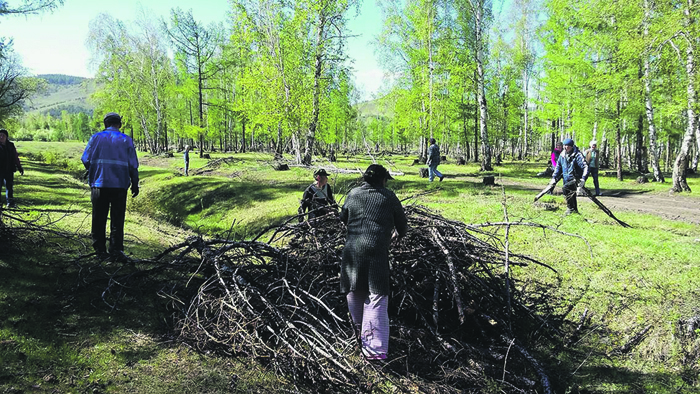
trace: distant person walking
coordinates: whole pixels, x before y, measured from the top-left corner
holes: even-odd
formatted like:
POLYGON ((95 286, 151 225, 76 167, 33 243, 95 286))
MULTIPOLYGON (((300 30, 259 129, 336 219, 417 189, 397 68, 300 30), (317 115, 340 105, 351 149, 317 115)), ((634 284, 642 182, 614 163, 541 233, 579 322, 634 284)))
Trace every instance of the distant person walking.
POLYGON ((597 149, 597 140, 592 140, 589 145, 591 147, 585 151, 584 154, 586 162, 589 168, 589 173, 594 182, 595 192, 596 197, 601 195, 599 184, 599 157, 597 149))
POLYGON ((0 175, 2 178, 2 183, 5 187, 7 208, 17 208, 14 199, 14 172, 19 171, 22 176, 24 171, 19 159, 15 145, 9 141, 9 132, 5 129, 0 129, 0 175))
POLYGON ((191 146, 187 145, 186 144, 183 156, 184 160, 184 170, 185 176, 188 176, 189 163, 190 161, 189 155, 190 147, 191 146))
POLYGON ((559 157, 563 149, 563 143, 560 141, 556 143, 554 150, 551 154, 552 171, 556 168, 559 157))
POLYGON ((314 172, 315 182, 308 186, 305 190, 302 197, 298 211, 300 223, 304 220, 305 211, 309 211, 308 215, 308 219, 327 214, 333 212, 337 212, 337 204, 334 198, 332 190, 328 182, 328 174, 324 169, 320 169, 314 172))
POLYGON ((429 171, 429 181, 432 182, 437 175, 441 183, 444 178, 444 174, 443 176, 437 169, 438 165, 439 165, 441 160, 439 147, 436 143, 435 138, 429 138, 430 145, 428 149, 428 156, 426 164, 428 165, 429 171))
POLYGON ((558 159, 550 184, 553 185, 557 183, 560 178, 563 178, 563 191, 567 205, 566 215, 573 213, 578 213, 576 196, 578 187, 584 187, 589 171, 588 166, 583 155, 575 145, 571 138, 563 140, 564 150, 558 159))
POLYGON ((346 244, 343 250, 340 281, 340 292, 345 293, 353 323, 360 336, 363 354, 367 360, 379 360, 388 358, 389 328, 388 303, 390 288, 389 250, 395 228, 399 237, 404 237, 408 229, 407 219, 402 206, 395 194, 386 187, 388 180, 393 179, 387 170, 381 165, 371 164, 363 175, 364 183, 349 192, 339 217, 347 226, 346 244))
POLYGON ((124 224, 128 189, 131 185, 132 198, 139 194, 139 186, 138 161, 135 148, 132 139, 119 131, 122 126, 122 119, 117 113, 111 112, 105 115, 103 120, 106 130, 94 134, 88 142, 82 157, 82 161, 88 172, 88 178, 91 189, 92 215, 92 232, 93 248, 101 259, 105 259, 109 257, 118 262, 125 262, 129 260, 124 253, 124 224), (109 255, 106 250, 106 225, 108 214, 110 218, 110 232, 109 255))

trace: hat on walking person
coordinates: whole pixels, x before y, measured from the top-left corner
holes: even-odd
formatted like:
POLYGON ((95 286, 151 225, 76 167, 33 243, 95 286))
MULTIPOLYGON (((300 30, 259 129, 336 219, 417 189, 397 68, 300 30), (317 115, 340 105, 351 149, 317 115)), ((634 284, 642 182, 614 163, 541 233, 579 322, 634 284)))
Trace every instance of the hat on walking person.
POLYGON ((562 141, 562 142, 564 146, 573 146, 575 145, 573 139, 569 138, 566 139, 562 141))
POLYGON ((595 140, 591 140, 589 144, 589 145, 592 149, 594 146, 597 146, 597 141, 595 140))

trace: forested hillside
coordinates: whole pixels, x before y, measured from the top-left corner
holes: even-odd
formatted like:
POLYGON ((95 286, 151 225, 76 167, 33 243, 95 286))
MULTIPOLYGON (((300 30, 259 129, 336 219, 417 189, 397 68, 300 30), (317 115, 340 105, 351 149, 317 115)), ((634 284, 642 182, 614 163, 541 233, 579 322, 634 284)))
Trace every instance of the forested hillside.
POLYGON ((62 111, 66 111, 70 114, 76 114, 83 112, 91 116, 94 106, 91 101, 90 96, 97 90, 97 86, 94 80, 80 77, 58 74, 37 75, 36 77, 46 81, 45 88, 38 94, 33 97, 27 104, 26 111, 31 114, 48 114, 57 118, 61 116, 62 111))
POLYGON ((61 74, 43 74, 36 77, 46 80, 49 84, 58 85, 77 85, 81 83, 86 80, 86 78, 61 74))

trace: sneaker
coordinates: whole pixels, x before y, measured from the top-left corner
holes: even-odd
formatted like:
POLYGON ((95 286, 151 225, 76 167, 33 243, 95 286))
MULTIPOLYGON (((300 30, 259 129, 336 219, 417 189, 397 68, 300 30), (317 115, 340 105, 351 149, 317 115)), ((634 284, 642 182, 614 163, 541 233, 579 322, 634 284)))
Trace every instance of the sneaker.
POLYGON ((9 209, 16 209, 17 207, 16 203, 7 203, 6 208, 9 209))
POLYGON ((444 178, 444 175, 443 175, 439 177, 439 181, 442 182, 444 178))
POLYGON ((580 213, 576 210, 571 209, 567 209, 564 214, 566 216, 567 216, 571 214, 578 214, 580 213))

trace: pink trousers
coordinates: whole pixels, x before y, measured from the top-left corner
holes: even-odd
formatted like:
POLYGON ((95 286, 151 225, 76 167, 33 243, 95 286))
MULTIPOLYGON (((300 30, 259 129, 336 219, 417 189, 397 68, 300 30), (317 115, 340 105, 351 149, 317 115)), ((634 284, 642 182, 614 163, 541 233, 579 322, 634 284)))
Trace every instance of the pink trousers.
POLYGON ((379 295, 361 291, 349 292, 346 296, 350 313, 356 328, 360 333, 362 345, 362 351, 364 356, 369 359, 385 359, 388 352, 389 334, 388 299, 389 295, 379 295))

